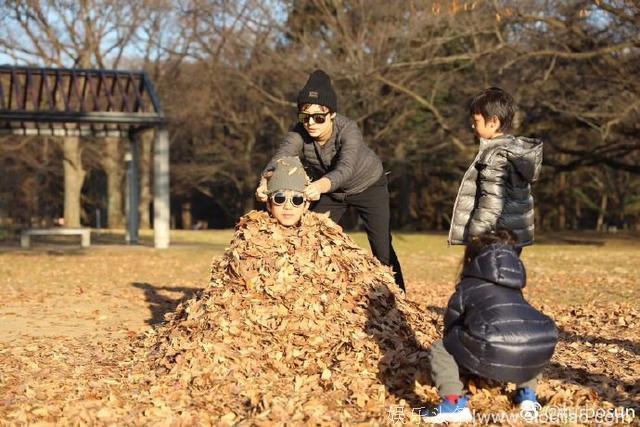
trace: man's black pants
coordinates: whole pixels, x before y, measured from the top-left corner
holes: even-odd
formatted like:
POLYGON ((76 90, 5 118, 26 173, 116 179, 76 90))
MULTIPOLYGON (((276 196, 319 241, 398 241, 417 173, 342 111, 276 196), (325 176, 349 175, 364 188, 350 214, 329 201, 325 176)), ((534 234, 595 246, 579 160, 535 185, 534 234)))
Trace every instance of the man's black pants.
POLYGON ((338 200, 337 197, 332 198, 330 194, 324 194, 311 208, 314 212, 323 213, 329 212, 331 219, 338 224, 349 206, 354 207, 363 221, 373 255, 383 264, 393 268, 396 284, 405 291, 404 281, 400 265, 392 244, 390 229, 390 215, 389 196, 386 175, 384 175, 369 188, 358 194, 345 196, 343 200, 338 200))

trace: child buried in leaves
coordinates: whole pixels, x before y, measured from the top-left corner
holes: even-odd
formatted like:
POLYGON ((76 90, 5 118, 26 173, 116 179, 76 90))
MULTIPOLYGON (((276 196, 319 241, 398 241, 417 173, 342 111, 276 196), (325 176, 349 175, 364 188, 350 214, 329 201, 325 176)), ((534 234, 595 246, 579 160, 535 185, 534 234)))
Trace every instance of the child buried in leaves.
MULTIPOLYGON (((403 319, 410 319, 413 327, 437 334, 433 323, 401 295, 391 270, 353 242, 328 216, 308 211, 308 203, 303 194, 307 178, 298 158, 282 158, 268 181, 267 211, 253 211, 240 218, 228 249, 213 261, 210 283, 198 296, 181 304, 146 341, 152 368, 162 379, 193 391, 192 395, 204 399, 209 413, 234 415, 234 423, 255 419, 278 421, 297 419, 311 424, 326 419, 350 421, 384 417, 387 405, 376 371, 392 372, 391 365, 419 354, 420 348, 412 339, 412 334, 403 319), (374 324, 379 339, 371 333, 374 324), (387 354, 387 349, 395 349, 393 355, 387 354)), ((413 381, 403 381, 409 386, 413 386, 413 381)))

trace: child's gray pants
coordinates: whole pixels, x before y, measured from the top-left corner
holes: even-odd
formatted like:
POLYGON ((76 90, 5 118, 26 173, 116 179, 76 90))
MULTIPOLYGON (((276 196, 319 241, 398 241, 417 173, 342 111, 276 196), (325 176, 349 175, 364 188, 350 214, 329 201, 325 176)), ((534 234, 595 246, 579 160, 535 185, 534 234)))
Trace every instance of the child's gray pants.
MULTIPOLYGON (((458 365, 454 358, 445 348, 442 340, 436 340, 432 346, 429 357, 431 368, 431 373, 434 384, 438 389, 439 393, 443 398, 448 395, 463 395, 463 386, 459 376, 460 374, 458 365)), ((518 389, 527 387, 536 391, 538 379, 541 376, 539 375, 523 383, 517 384, 518 389)))

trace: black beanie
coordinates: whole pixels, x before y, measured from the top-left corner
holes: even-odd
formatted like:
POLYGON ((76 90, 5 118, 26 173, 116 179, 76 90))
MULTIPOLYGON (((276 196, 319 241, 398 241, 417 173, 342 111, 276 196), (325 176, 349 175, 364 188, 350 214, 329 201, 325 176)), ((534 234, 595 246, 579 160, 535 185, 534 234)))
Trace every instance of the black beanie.
POLYGON ((322 70, 318 69, 311 74, 307 82, 298 95, 297 101, 299 109, 303 104, 315 104, 325 106, 329 108, 333 112, 337 112, 337 97, 331 83, 330 77, 322 70))

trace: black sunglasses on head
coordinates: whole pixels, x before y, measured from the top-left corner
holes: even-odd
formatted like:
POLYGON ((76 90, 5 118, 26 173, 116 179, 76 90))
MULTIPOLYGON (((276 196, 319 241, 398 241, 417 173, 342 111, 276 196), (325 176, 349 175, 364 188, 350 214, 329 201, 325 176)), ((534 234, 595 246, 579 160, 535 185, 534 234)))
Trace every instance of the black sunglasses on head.
POLYGON ((283 192, 277 192, 271 195, 271 199, 272 203, 278 206, 284 205, 288 200, 292 206, 297 207, 301 206, 306 200, 304 195, 298 193, 289 195, 283 192))
POLYGON ((326 120, 327 115, 331 113, 330 112, 320 113, 309 113, 299 112, 298 115, 298 119, 301 123, 305 124, 309 122, 311 117, 313 120, 316 124, 323 124, 326 120))

